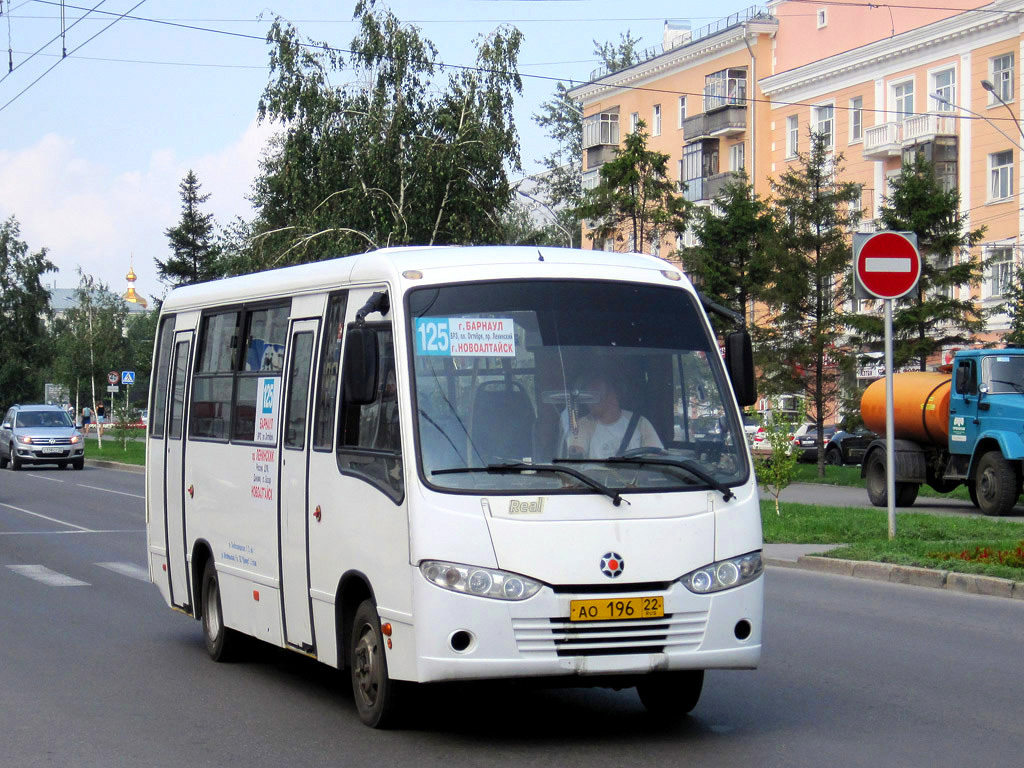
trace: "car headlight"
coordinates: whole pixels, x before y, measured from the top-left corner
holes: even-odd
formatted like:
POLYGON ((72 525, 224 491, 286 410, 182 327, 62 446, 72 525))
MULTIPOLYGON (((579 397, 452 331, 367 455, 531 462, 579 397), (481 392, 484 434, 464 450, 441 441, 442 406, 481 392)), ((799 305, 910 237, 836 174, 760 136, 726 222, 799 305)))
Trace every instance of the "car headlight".
POLYGON ((680 582, 690 591, 699 594, 713 593, 738 586, 754 580, 763 572, 763 564, 760 551, 712 563, 681 577, 680 582))
POLYGON ((542 588, 542 584, 524 576, 499 570, 439 561, 428 560, 421 563, 419 567, 421 572, 428 581, 444 589, 471 595, 511 601, 524 600, 534 595, 542 588))
POLYGON ((70 439, 70 443, 73 444, 77 444, 82 439, 80 434, 74 434, 70 439))
POLYGON ((31 436, 23 435, 18 435, 16 438, 19 443, 26 444, 32 444, 33 441, 31 436))

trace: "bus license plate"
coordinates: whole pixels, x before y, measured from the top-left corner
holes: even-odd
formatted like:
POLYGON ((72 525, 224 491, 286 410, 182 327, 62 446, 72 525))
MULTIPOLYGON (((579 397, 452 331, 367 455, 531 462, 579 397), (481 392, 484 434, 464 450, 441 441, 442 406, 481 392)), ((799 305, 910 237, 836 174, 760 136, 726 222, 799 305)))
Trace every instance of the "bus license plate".
POLYGON ((570 604, 570 621, 599 621, 656 618, 664 616, 663 596, 650 596, 629 598, 588 600, 573 600, 570 604))

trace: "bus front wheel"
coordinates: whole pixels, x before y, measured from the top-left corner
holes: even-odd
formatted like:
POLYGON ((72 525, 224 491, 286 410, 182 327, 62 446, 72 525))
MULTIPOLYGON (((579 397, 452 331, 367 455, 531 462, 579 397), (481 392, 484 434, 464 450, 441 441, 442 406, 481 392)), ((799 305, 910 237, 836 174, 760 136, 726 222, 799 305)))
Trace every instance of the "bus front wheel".
POLYGON ((355 614, 348 653, 348 660, 354 699, 362 723, 374 728, 391 728, 398 723, 404 684, 389 679, 384 640, 375 603, 370 598, 360 604, 355 614))
POLYGON ((671 718, 684 716, 693 710, 698 702, 702 691, 704 676, 704 670, 686 670, 682 671, 654 673, 639 680, 636 687, 639 698, 649 713, 659 718, 671 718))
POLYGON ((207 651, 213 660, 219 662, 229 662, 236 654, 241 641, 239 634, 234 630, 227 628, 224 624, 219 584, 214 563, 212 559, 206 563, 202 577, 200 597, 201 601, 203 634, 207 651))

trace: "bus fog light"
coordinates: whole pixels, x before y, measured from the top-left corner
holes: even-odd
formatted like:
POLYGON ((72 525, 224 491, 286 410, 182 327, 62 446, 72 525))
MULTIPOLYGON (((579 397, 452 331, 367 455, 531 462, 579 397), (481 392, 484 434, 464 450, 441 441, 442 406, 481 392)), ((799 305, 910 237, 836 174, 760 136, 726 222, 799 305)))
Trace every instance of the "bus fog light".
POLYGON ((526 600, 539 592, 543 585, 541 583, 523 576, 491 568, 480 568, 439 561, 423 561, 419 567, 423 576, 434 585, 453 591, 471 595, 503 600, 526 600))
POLYGON ((715 562, 683 576, 679 581, 692 592, 700 594, 716 592, 747 583, 757 578, 763 572, 763 564, 760 550, 737 557, 715 562))

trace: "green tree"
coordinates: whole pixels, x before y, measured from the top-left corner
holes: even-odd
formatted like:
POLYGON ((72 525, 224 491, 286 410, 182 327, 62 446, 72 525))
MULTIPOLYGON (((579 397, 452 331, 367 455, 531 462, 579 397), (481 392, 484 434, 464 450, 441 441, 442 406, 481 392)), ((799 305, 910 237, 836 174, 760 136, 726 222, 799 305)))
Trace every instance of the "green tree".
POLYGON ((634 131, 627 135, 622 149, 616 151, 616 157, 600 166, 598 186, 587 192, 580 210, 582 215, 595 223, 589 236, 594 240, 614 238, 616 250, 644 252, 663 235, 669 232, 682 233, 686 227, 690 206, 678 192, 675 183, 667 178, 668 155, 647 148, 646 124, 641 120, 634 131))
POLYGON ((792 437, 793 431, 803 421, 804 415, 802 411, 795 414, 790 414, 773 407, 763 424, 772 451, 770 456, 754 456, 755 472, 759 485, 774 498, 776 515, 780 514, 780 493, 795 479, 799 453, 793 448, 792 437))
POLYGON ((215 236, 213 214, 203 214, 200 207, 209 200, 210 194, 202 194, 200 182, 193 171, 189 170, 179 186, 182 203, 182 214, 179 223, 165 231, 173 255, 164 260, 155 259, 160 279, 174 287, 187 284, 204 282, 218 277, 217 263, 219 250, 215 236))
MULTIPOLYGON (((893 311, 894 365, 899 368, 915 361, 923 372, 929 357, 940 352, 944 346, 969 343, 973 334, 984 328, 984 317, 969 296, 957 299, 958 289, 980 284, 983 274, 983 263, 970 250, 982 240, 984 227, 968 231, 960 211, 960 195, 956 189, 945 190, 936 175, 934 166, 918 155, 913 163, 904 165, 899 176, 891 180, 891 190, 880 209, 880 225, 886 230, 916 233, 922 261, 921 276, 916 290, 906 297, 895 301, 893 311)), ((865 341, 879 343, 884 337, 883 319, 878 313, 852 315, 850 323, 865 341)))
MULTIPOLYGON (((816 424, 818 444, 823 445, 824 423, 837 411, 845 371, 854 363, 841 347, 845 336, 844 305, 850 294, 849 282, 839 277, 849 272, 852 257, 848 234, 859 218, 860 186, 841 180, 843 155, 833 153, 823 134, 811 133, 810 152, 798 155, 798 160, 771 183, 780 221, 782 246, 767 297, 773 312, 772 322, 759 331, 765 390, 775 394, 800 394, 805 400, 809 416, 816 424)), ((819 476, 824 476, 824 451, 818 451, 819 476)))
POLYGON ((13 215, 0 225, 0 349, 4 353, 0 357, 0 405, 5 407, 16 402, 40 402, 43 394, 43 373, 50 351, 47 341, 46 320, 50 315, 49 294, 41 282, 42 275, 56 269, 47 257, 45 247, 30 254, 28 244, 21 239, 20 226, 13 215))
POLYGON ((593 39, 594 49, 594 54, 601 59, 608 73, 614 73, 640 62, 640 56, 636 46, 641 42, 642 38, 633 38, 629 29, 624 33, 620 33, 620 42, 616 44, 610 42, 600 43, 593 39))
POLYGON ((254 200, 258 213, 244 255, 248 271, 357 253, 387 245, 499 243, 505 234, 502 219, 512 194, 507 172, 520 169, 518 139, 512 113, 513 101, 522 88, 516 65, 522 34, 508 27, 476 40, 477 67, 449 71, 446 84, 439 80, 436 48, 413 27, 402 25, 394 15, 363 0, 354 9, 360 29, 347 54, 322 44, 313 47, 301 41, 296 28, 276 20, 271 30, 270 80, 259 103, 259 117, 282 125, 255 183, 254 200), (333 74, 341 72, 348 86, 332 86, 333 74))
POLYGON ((691 227, 698 242, 697 247, 682 249, 680 256, 687 272, 704 293, 719 303, 745 315, 753 302, 763 298, 780 249, 778 217, 772 207, 756 195, 744 172, 727 184, 712 207, 697 207, 691 227))
POLYGON ((1004 300, 1000 309, 1008 315, 1010 329, 1002 341, 1024 347, 1024 265, 1016 269, 1012 275, 1010 282, 1004 292, 1004 300))

